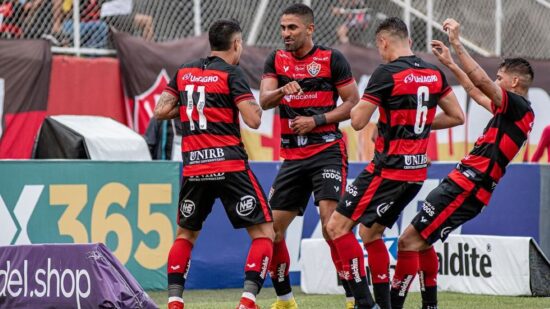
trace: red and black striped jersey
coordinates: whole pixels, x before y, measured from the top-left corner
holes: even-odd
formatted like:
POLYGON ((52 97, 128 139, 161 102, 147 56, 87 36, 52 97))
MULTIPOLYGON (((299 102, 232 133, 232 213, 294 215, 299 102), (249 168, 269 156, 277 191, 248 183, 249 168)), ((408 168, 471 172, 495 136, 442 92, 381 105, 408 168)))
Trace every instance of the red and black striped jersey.
POLYGON ((239 112, 237 105, 242 101, 254 99, 248 83, 242 71, 239 67, 228 64, 223 59, 214 56, 198 60, 181 66, 167 87, 167 91, 179 97, 178 102, 183 131, 182 136, 183 176, 192 176, 228 172, 243 171, 248 167, 247 156, 240 134, 239 112))
POLYGON ((293 160, 307 158, 324 150, 341 140, 342 134, 338 128, 338 124, 328 124, 317 127, 305 135, 296 135, 290 128, 291 120, 298 116, 311 116, 328 112, 336 108, 338 97, 338 88, 354 82, 349 64, 342 54, 337 50, 315 45, 308 54, 301 58, 297 58, 290 52, 283 50, 275 50, 266 60, 263 78, 277 78, 279 88, 292 81, 297 81, 303 90, 303 94, 290 95, 283 97, 279 105, 281 132, 281 156, 285 159, 293 160))
POLYGON ((458 163, 457 169, 471 180, 481 183, 483 187, 491 191, 504 174, 507 166, 518 153, 523 145, 527 140, 529 134, 532 128, 534 120, 534 113, 531 107, 530 102, 520 95, 502 89, 502 105, 498 108, 492 103, 492 111, 494 115, 484 130, 483 134, 477 140, 472 151, 458 163))
POLYGON ((432 123, 435 116, 438 101, 452 91, 448 84, 443 72, 433 64, 428 63, 413 55, 399 58, 387 64, 381 65, 376 69, 369 81, 362 98, 377 105, 380 113, 378 125, 378 137, 375 143, 375 155, 372 162, 366 167, 369 172, 378 173, 384 178, 402 181, 422 181, 426 179, 427 173, 427 159, 426 152, 432 123))

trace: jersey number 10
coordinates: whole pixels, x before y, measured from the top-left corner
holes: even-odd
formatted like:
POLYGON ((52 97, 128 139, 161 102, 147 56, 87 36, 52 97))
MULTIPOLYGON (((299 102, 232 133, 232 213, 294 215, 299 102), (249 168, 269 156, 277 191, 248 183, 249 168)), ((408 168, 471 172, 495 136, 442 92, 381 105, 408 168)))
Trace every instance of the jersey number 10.
POLYGON ((415 122, 414 129, 415 134, 421 134, 424 130, 428 115, 428 107, 423 103, 427 103, 429 99, 429 88, 425 86, 420 86, 417 91, 417 105, 416 118, 415 122))
MULTIPOLYGON (((199 129, 204 130, 207 128, 207 120, 204 114, 205 100, 205 86, 198 86, 197 91, 199 94, 199 99, 196 105, 199 116, 199 129)), ((193 97, 195 85, 186 85, 185 90, 187 94, 187 100, 186 113, 188 117, 190 125, 190 130, 195 130, 195 124, 193 120, 192 115, 194 107, 194 102, 193 97)))

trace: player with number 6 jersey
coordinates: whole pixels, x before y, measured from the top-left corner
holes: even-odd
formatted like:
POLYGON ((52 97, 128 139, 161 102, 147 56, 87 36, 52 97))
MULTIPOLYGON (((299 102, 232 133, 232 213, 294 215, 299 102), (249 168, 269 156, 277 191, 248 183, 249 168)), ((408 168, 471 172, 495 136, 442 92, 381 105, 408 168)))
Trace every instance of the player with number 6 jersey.
POLYGON ((362 305, 357 296, 362 294, 368 289, 363 258, 363 252, 351 231, 356 224, 361 223, 359 232, 368 253, 368 262, 372 275, 373 288, 377 304, 382 308, 391 308, 389 289, 389 255, 382 238, 385 229, 393 225, 406 205, 416 196, 426 178, 426 173, 429 162, 426 152, 431 129, 442 129, 462 124, 464 116, 455 96, 447 83, 444 73, 434 65, 426 62, 412 53, 406 25, 399 18, 388 18, 379 25, 376 32, 376 42, 380 55, 386 63, 377 68, 370 79, 361 100, 351 112, 352 127, 360 131, 369 121, 375 110, 379 109, 378 134, 375 143, 375 155, 373 160, 348 188, 328 224, 328 232, 334 242, 343 261, 347 264, 344 270, 349 270, 349 277, 358 306, 362 305), (436 116, 437 105, 444 111, 436 116))
POLYGON ((218 20, 209 28, 209 41, 212 52, 209 57, 199 59, 181 66, 163 93, 155 109, 155 117, 161 119, 180 118, 182 126, 183 177, 179 200, 177 237, 169 253, 167 266, 168 278, 168 309, 180 309, 184 308, 183 291, 190 264, 191 251, 205 220, 211 211, 216 198, 220 199, 234 228, 246 228, 252 240, 245 266, 244 290, 237 309, 256 309, 255 297, 261 289, 268 271, 272 255, 274 234, 272 222, 272 214, 263 190, 248 165, 247 156, 241 139, 239 113, 247 125, 253 128, 259 128, 262 112, 260 106, 256 103, 244 74, 238 66, 243 47, 241 27, 235 20, 218 20))

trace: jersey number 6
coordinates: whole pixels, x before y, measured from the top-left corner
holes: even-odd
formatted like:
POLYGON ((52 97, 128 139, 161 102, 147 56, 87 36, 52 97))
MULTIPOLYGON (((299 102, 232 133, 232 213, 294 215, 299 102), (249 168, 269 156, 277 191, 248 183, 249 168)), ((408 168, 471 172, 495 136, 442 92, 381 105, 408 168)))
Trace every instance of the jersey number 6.
POLYGON ((415 134, 421 134, 424 130, 425 125, 427 120, 428 112, 428 107, 423 104, 429 101, 429 88, 425 86, 420 86, 417 91, 417 105, 416 118, 415 122, 414 129, 415 134))
MULTIPOLYGON (((198 86, 197 91, 199 94, 199 99, 197 103, 197 109, 199 116, 199 129, 203 130, 207 128, 207 120, 204 114, 205 100, 205 86, 198 86)), ((186 85, 185 90, 187 94, 187 102, 186 113, 188 117, 190 125, 190 130, 195 130, 195 125, 192 116, 193 111, 194 107, 194 102, 193 97, 195 85, 186 85)))

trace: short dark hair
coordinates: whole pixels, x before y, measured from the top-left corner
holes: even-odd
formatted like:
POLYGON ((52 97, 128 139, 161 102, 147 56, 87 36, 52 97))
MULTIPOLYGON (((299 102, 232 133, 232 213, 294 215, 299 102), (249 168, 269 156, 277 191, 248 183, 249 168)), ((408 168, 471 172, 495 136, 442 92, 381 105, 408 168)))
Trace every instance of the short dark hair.
POLYGON ((225 51, 230 49, 234 34, 243 32, 240 26, 238 21, 233 19, 221 19, 216 21, 210 26, 208 35, 209 39, 210 46, 212 51, 225 51))
POLYGON ((376 30, 375 34, 378 35, 381 31, 386 31, 393 35, 397 36, 402 39, 407 39, 409 35, 407 27, 405 23, 400 18, 396 17, 389 17, 380 23, 376 30))
POLYGON ((284 9, 282 15, 296 15, 302 17, 305 24, 310 24, 314 23, 314 14, 312 9, 308 6, 304 4, 298 3, 296 4, 291 5, 284 9))
POLYGON ((534 72, 530 64, 526 59, 517 57, 519 58, 508 58, 504 59, 502 63, 499 65, 499 69, 503 69, 503 71, 508 72, 514 73, 525 76, 527 79, 528 86, 533 81, 534 77, 534 72))

